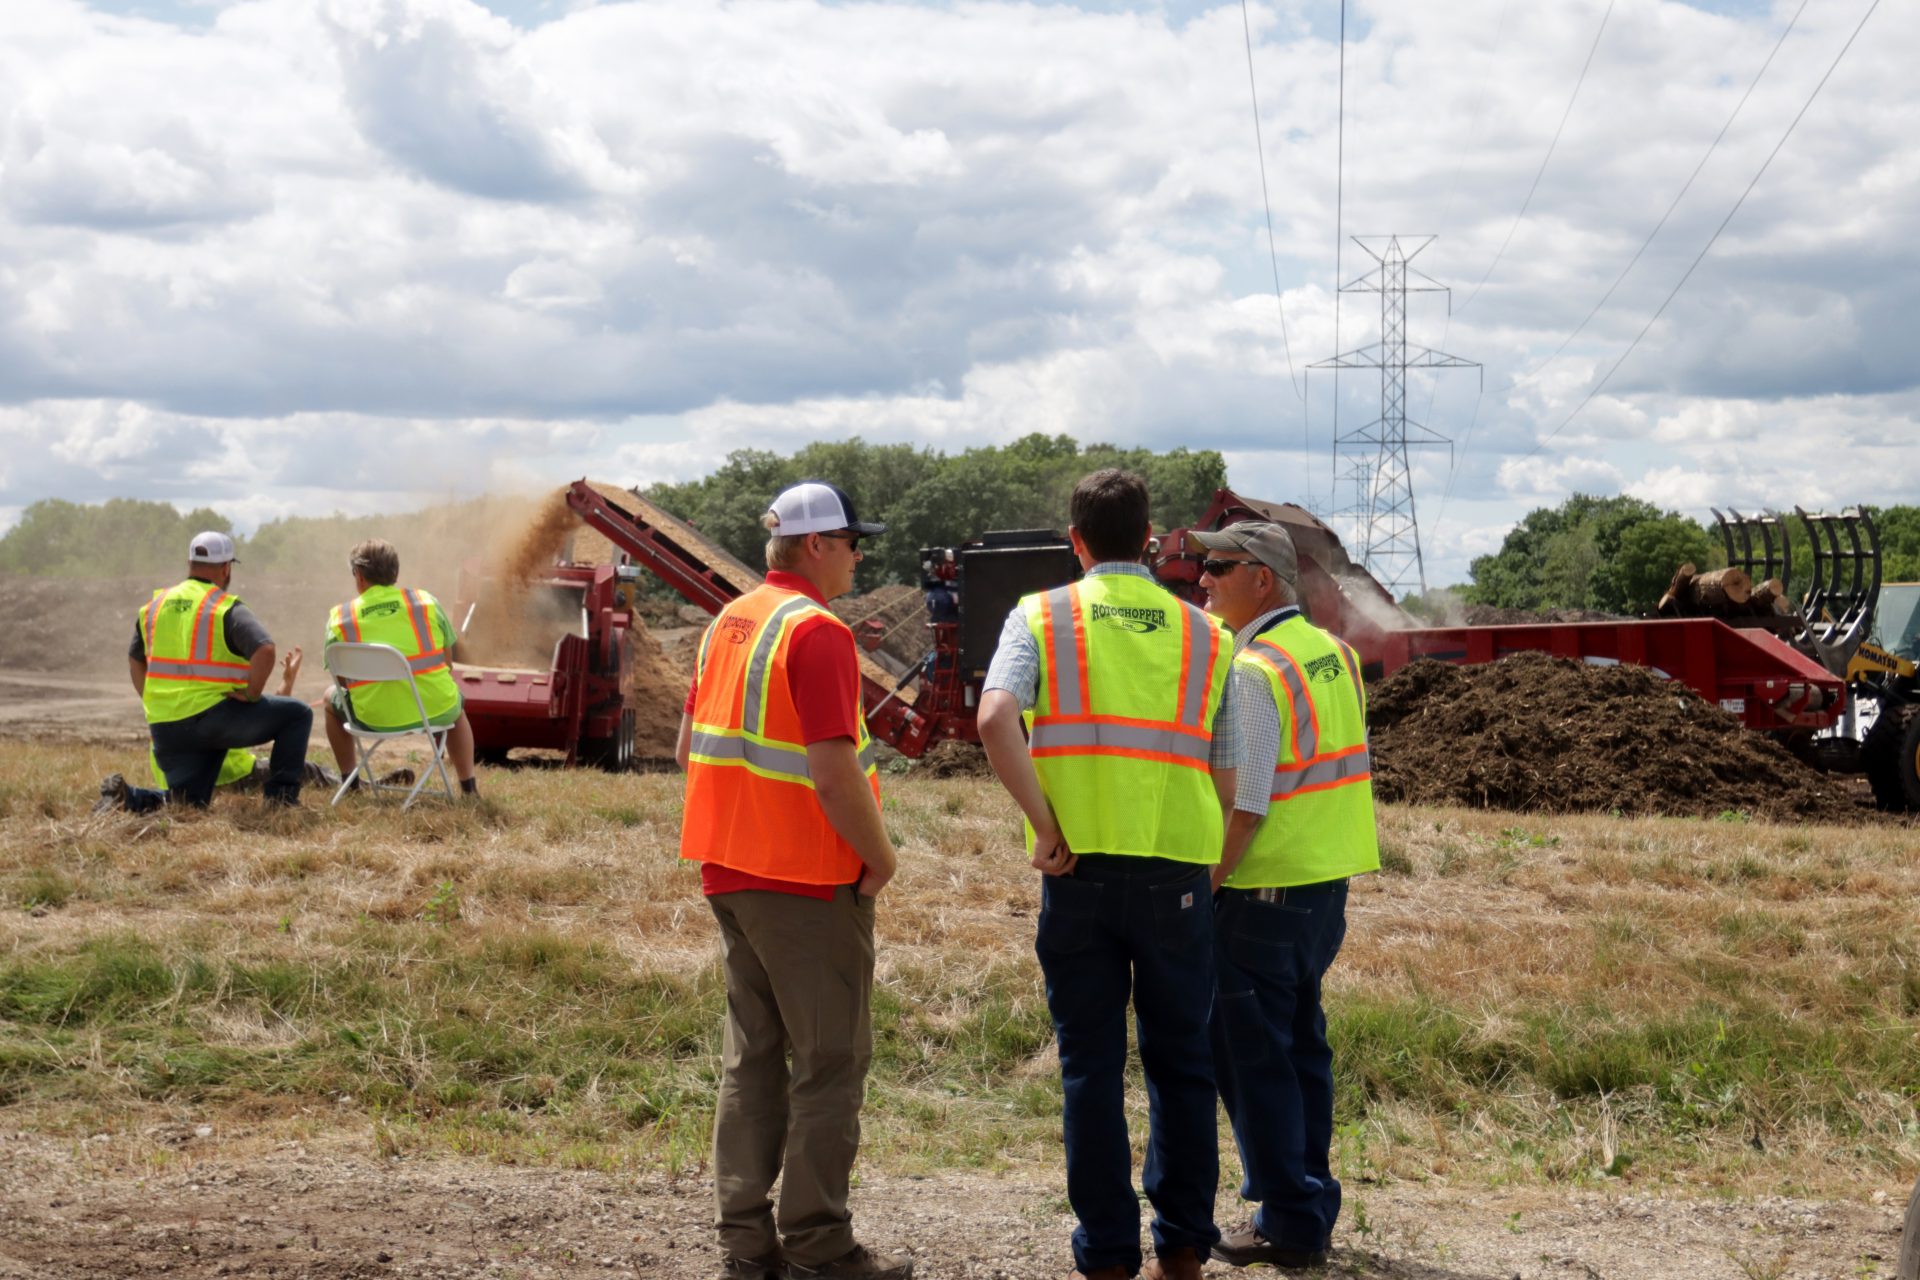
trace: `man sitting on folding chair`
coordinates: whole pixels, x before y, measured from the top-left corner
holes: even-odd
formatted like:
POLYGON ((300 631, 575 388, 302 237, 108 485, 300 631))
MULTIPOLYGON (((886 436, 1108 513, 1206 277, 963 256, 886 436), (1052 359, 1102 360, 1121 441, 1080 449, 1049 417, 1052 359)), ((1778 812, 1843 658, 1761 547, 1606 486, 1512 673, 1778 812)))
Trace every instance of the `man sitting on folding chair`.
POLYGON ((476 795, 473 735, 451 667, 458 636, 443 606, 425 590, 398 588, 399 558, 397 550, 385 540, 369 539, 351 549, 350 563, 358 596, 331 609, 327 627, 327 646, 345 642, 391 645, 409 660, 419 701, 404 680, 332 687, 326 703, 325 727, 341 776, 350 777, 359 756, 351 725, 365 731, 389 733, 411 729, 445 729, 446 750, 464 794, 476 795))

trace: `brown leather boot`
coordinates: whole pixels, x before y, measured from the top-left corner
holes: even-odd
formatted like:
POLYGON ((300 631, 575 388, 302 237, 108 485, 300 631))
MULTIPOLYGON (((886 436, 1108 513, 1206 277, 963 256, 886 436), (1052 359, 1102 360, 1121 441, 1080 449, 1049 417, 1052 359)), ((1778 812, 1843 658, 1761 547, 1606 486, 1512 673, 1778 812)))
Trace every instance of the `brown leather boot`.
POLYGON ((1139 1275, 1140 1280, 1201 1280, 1204 1265, 1195 1249, 1189 1247, 1176 1250, 1169 1254, 1146 1260, 1139 1275))

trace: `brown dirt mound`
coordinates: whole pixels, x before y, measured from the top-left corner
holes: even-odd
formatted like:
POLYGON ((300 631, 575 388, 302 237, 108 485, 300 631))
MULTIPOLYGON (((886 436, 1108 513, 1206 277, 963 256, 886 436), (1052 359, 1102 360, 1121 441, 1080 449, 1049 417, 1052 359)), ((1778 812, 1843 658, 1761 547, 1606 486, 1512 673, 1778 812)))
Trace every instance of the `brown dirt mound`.
POLYGON ((974 743, 949 740, 936 745, 922 756, 916 766, 916 773, 933 778, 990 778, 994 776, 983 748, 974 743))
POLYGON ((1582 609, 1561 609, 1537 611, 1481 605, 1468 605, 1464 611, 1461 625, 1475 626, 1540 624, 1545 623, 1578 623, 1617 620, 1618 616, 1601 611, 1582 609))
POLYGON ((1874 813, 1851 798, 1844 783, 1813 770, 1769 738, 1744 729, 1737 720, 1689 689, 1633 665, 1597 666, 1538 653, 1522 653, 1490 664, 1462 667, 1429 660, 1413 663, 1369 691, 1376 795, 1383 800, 1555 813, 1586 812, 1711 817, 1732 812, 1778 821, 1863 822, 1874 813))

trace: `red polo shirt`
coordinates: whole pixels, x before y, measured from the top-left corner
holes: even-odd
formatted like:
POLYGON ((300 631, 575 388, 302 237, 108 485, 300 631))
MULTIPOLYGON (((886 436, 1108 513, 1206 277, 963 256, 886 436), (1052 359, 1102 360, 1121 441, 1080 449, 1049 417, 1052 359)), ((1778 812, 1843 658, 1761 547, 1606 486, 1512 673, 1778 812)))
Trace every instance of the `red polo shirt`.
MULTIPOLYGON (((854 641, 845 628, 815 614, 797 624, 789 650, 787 670, 790 689, 800 719, 803 741, 807 744, 843 737, 857 743, 860 676, 854 641)), ((755 876, 710 863, 701 864, 703 893, 709 896, 745 890, 764 890, 822 899, 831 898, 837 886, 806 884, 755 876)), ((801 593, 824 607, 827 603, 807 578, 775 569, 765 576, 768 586, 801 593)), ((687 716, 694 713, 699 674, 696 670, 684 707, 687 716)))

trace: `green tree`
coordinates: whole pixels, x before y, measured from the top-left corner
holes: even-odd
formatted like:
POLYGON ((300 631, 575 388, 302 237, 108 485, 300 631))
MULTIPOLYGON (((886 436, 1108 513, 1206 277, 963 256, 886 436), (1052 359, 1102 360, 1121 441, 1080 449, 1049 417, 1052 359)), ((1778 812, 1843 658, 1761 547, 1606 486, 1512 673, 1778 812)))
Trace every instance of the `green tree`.
MULTIPOLYGON (((1625 550, 1628 533, 1644 524, 1677 521, 1667 532, 1676 539, 1684 532, 1678 525, 1690 526, 1704 540, 1708 536, 1695 522, 1630 496, 1599 497, 1577 493, 1555 508, 1540 508, 1528 514, 1507 536, 1498 552, 1475 559, 1470 567, 1472 583, 1464 592, 1472 602, 1529 610, 1581 608, 1627 613, 1650 607, 1654 600, 1645 597, 1645 579, 1651 572, 1643 556, 1659 552, 1660 547, 1642 546, 1639 558, 1625 550)), ((1680 561, 1673 562, 1660 575, 1662 587, 1680 561)))
POLYGON ((890 532, 870 546, 868 582, 917 582, 921 547, 952 545, 991 530, 1064 528, 1070 491, 1081 475, 1103 466, 1122 466, 1141 473, 1153 494, 1156 525, 1163 529, 1193 522, 1225 481, 1225 461, 1218 452, 1178 449, 1164 453, 1099 444, 1083 447, 1069 436, 1034 433, 1003 446, 981 446, 950 455, 904 445, 871 445, 859 440, 810 445, 788 458, 758 450, 735 451, 718 470, 695 481, 651 487, 648 498, 692 523, 749 564, 757 564, 766 535, 759 522, 770 496, 806 477, 828 479, 847 490, 864 517, 887 522, 890 532))
POLYGON ((1618 560, 1618 576, 1631 611, 1651 610, 1670 583, 1675 570, 1683 563, 1692 563, 1702 570, 1714 562, 1717 550, 1713 536, 1697 522, 1682 516, 1671 514, 1629 527, 1622 536, 1618 560))
POLYGON ((208 528, 231 533, 232 522, 216 511, 202 507, 183 514, 165 502, 118 498, 99 504, 78 504, 59 499, 43 499, 28 506, 15 526, 0 538, 0 571, 22 574, 72 576, 146 575, 176 572, 186 561, 188 540, 208 528))

